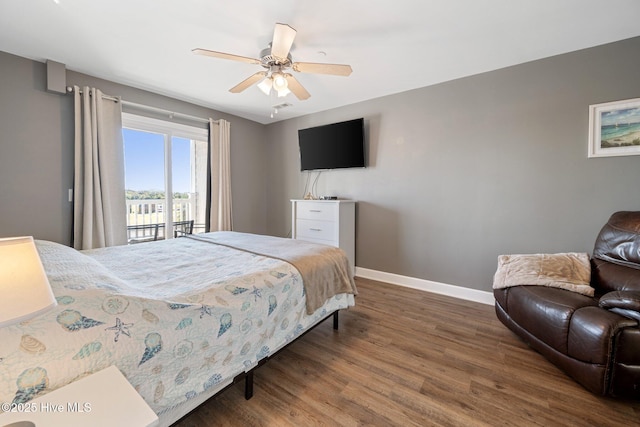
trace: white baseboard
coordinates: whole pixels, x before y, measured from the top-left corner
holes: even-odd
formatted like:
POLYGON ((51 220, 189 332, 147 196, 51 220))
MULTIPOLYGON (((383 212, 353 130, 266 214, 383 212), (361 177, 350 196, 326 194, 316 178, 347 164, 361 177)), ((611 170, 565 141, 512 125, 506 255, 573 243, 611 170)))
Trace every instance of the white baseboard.
POLYGON ((491 292, 483 291, 447 284, 384 272, 359 267, 355 267, 355 276, 368 279, 380 281, 392 284, 420 290, 449 296, 457 298, 481 303, 489 305, 494 305, 495 301, 493 294, 491 292))

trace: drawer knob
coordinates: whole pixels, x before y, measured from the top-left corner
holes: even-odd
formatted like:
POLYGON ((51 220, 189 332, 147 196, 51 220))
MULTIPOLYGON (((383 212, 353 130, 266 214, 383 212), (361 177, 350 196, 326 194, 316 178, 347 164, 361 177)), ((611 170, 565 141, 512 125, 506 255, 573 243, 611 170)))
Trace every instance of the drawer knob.
POLYGON ((318 213, 322 212, 322 210, 316 209, 310 209, 310 212, 318 213))
POLYGON ((322 229, 316 228, 310 228, 311 231, 322 231, 322 229))

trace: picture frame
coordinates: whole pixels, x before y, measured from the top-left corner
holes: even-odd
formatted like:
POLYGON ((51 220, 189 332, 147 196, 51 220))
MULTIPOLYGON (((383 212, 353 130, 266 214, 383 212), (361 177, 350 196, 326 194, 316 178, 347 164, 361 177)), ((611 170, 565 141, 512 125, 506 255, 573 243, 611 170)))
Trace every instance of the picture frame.
POLYGON ((591 105, 589 107, 589 135, 588 158, 619 156, 640 155, 640 98, 630 99, 591 105))

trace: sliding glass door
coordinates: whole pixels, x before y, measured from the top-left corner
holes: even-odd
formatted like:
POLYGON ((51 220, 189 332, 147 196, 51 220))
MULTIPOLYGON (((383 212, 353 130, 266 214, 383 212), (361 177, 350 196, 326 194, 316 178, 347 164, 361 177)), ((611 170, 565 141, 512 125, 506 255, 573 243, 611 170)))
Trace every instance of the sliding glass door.
POLYGON ((125 179, 127 206, 127 221, 130 243, 142 241, 176 237, 184 233, 204 231, 206 207, 207 149, 207 130, 124 113, 123 118, 123 133, 125 160, 125 179))

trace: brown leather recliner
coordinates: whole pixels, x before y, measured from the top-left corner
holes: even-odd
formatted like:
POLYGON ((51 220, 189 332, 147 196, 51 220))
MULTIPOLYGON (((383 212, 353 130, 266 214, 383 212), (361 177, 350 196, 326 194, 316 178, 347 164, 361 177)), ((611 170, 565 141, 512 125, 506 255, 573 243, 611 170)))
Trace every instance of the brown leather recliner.
POLYGON ((597 237, 591 260, 591 286, 596 290, 593 298, 562 289, 540 286, 517 286, 504 289, 494 289, 495 307, 498 318, 529 345, 540 353, 592 393, 622 398, 640 399, 640 212, 618 212, 612 215, 597 237))

